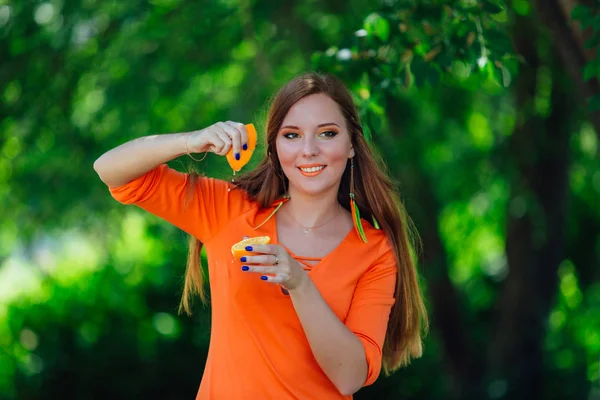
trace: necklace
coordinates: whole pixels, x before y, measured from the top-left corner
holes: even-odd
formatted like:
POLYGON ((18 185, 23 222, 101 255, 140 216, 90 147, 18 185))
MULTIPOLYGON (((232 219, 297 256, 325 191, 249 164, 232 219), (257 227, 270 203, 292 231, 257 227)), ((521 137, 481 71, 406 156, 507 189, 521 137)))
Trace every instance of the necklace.
POLYGON ((309 227, 306 226, 297 221, 291 213, 288 213, 295 223, 304 229, 303 230, 304 234, 307 235, 313 230, 321 227, 331 222, 337 217, 340 212, 341 207, 339 207, 338 210, 332 218, 321 224, 315 226, 309 227))

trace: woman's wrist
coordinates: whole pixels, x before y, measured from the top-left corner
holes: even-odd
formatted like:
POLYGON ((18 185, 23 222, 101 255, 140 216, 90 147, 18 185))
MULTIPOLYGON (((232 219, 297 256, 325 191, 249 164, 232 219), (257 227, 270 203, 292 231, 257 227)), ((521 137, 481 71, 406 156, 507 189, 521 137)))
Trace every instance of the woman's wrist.
POLYGON ((288 289, 289 294, 299 298, 303 297, 310 293, 314 286, 314 284, 306 272, 304 274, 299 283, 292 289, 288 289))
POLYGON ((190 132, 179 133, 179 141, 180 145, 179 146, 182 150, 181 155, 186 155, 195 161, 202 161, 206 156, 206 152, 201 149, 194 149, 191 143, 190 139, 193 134, 199 131, 188 131, 190 132), (205 153, 202 159, 198 159, 193 156, 194 153, 205 153))

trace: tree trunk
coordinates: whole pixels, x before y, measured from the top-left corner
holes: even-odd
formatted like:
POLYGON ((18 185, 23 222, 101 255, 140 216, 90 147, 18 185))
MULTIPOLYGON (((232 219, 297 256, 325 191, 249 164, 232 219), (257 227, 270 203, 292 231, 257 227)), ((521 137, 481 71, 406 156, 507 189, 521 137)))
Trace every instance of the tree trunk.
POLYGON ((509 145, 509 153, 515 158, 511 179, 510 205, 507 215, 506 251, 509 270, 501 295, 497 304, 498 322, 490 347, 491 378, 499 383, 495 398, 543 398, 543 340, 545 333, 545 322, 552 307, 558 284, 557 272, 559 264, 565 258, 565 239, 568 157, 569 118, 571 114, 572 95, 566 91, 561 69, 552 68, 551 113, 545 120, 534 114, 533 104, 537 91, 537 73, 542 63, 537 54, 539 35, 535 30, 536 24, 524 18, 517 18, 514 35, 517 52, 524 57, 525 63, 516 82, 516 107, 519 112, 516 126, 509 145))
MULTIPOLYGON (((440 236, 438 227, 441 204, 434 192, 432 178, 417 167, 410 169, 410 180, 403 180, 407 191, 414 200, 406 207, 418 228, 424 249, 421 262, 424 266, 422 272, 426 281, 428 297, 431 301, 428 310, 433 334, 439 338, 444 354, 444 369, 449 380, 448 398, 464 400, 471 399, 480 399, 481 389, 477 384, 482 381, 484 361, 473 348, 470 333, 465 320, 462 301, 458 292, 449 278, 448 256, 440 236)), ((384 152, 385 160, 406 159, 393 153, 400 142, 408 144, 422 143, 416 138, 402 138, 401 127, 408 123, 397 111, 407 107, 397 98, 391 95, 386 98, 387 118, 390 122, 391 141, 387 144, 377 137, 378 147, 384 152)), ((406 149, 402 152, 406 154, 413 152, 423 155, 424 149, 406 149)), ((403 175, 397 171, 391 166, 395 176, 403 175)))

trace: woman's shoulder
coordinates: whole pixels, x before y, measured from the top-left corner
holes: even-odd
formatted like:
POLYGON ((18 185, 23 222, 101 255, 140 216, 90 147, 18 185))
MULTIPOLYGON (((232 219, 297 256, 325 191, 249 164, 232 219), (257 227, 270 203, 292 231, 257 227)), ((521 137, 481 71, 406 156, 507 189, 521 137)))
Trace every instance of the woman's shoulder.
POLYGON ((257 202, 249 194, 246 190, 238 186, 233 182, 221 177, 212 177, 196 173, 186 172, 186 181, 192 185, 189 185, 192 189, 197 200, 205 204, 207 202, 212 203, 215 209, 228 209, 238 214, 240 214, 257 207, 257 202))
POLYGON ((347 257, 362 261, 368 264, 382 254, 389 252, 392 248, 390 243, 384 230, 376 228, 370 224, 366 219, 360 219, 366 243, 362 238, 357 227, 354 224, 345 240, 342 243, 344 248, 342 254, 347 257))
POLYGON ((369 253, 373 256, 372 264, 379 264, 383 263, 388 264, 395 264, 396 262, 392 243, 389 239, 384 229, 375 227, 368 222, 369 221, 362 220, 363 224, 363 228, 367 241, 364 245, 368 248, 369 253))

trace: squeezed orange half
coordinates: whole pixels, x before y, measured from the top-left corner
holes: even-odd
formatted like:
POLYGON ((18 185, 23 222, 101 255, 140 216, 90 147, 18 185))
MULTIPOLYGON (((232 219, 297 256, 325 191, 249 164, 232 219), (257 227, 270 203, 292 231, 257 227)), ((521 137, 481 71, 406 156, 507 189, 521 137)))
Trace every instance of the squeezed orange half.
POLYGON ((233 171, 236 172, 240 171, 250 160, 256 147, 257 141, 257 133, 255 128, 253 124, 245 124, 248 140, 248 146, 247 150, 240 151, 240 159, 236 160, 233 153, 233 148, 226 154, 226 158, 233 171))

